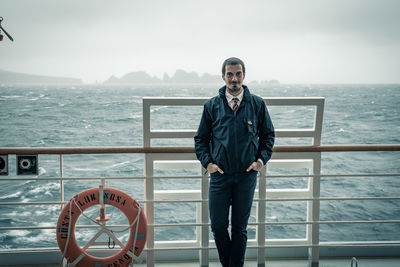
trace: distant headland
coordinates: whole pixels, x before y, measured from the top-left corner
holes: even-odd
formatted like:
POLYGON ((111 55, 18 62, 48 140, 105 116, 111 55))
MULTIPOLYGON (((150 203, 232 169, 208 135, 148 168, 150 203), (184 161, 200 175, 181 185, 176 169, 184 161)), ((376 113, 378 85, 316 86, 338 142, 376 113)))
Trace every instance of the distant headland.
POLYGON ((5 71, 0 69, 0 84, 81 84, 82 80, 77 78, 63 77, 46 76, 29 74, 13 72, 5 71))

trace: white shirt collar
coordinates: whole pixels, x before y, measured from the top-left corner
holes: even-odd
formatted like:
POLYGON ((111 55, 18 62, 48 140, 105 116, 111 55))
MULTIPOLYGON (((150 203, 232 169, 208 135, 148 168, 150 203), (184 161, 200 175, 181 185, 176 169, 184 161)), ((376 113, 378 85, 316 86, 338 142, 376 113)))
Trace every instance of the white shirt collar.
POLYGON ((225 96, 226 94, 226 98, 229 104, 230 101, 232 101, 232 99, 236 97, 237 98, 239 99, 239 104, 242 101, 243 97, 244 90, 242 90, 242 91, 239 95, 235 96, 231 95, 228 91, 226 88, 225 96))

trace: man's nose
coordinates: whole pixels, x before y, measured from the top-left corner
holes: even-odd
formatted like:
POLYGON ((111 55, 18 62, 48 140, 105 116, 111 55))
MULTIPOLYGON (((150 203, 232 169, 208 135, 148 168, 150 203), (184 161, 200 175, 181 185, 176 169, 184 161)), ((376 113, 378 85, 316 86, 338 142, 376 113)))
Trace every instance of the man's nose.
POLYGON ((237 79, 236 75, 235 77, 234 75, 232 78, 233 81, 236 81, 237 79))

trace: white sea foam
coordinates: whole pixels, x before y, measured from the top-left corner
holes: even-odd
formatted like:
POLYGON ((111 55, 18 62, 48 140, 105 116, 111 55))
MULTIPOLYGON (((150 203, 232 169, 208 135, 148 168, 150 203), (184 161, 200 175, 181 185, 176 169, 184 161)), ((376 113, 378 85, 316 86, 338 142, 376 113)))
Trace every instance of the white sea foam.
POLYGON ((33 214, 29 211, 18 211, 14 210, 14 211, 7 213, 3 214, 3 216, 12 218, 14 221, 15 219, 20 217, 21 218, 26 217, 28 218, 33 214))
POLYGON ((131 164, 131 162, 129 161, 125 161, 123 162, 114 164, 110 166, 105 168, 106 169, 111 169, 119 167, 124 166, 131 164))
POLYGON ((0 98, 7 98, 5 99, 10 98, 20 98, 24 96, 20 95, 12 95, 6 96, 8 95, 2 95, 4 96, 0 96, 0 98))
POLYGON ((39 167, 39 176, 44 174, 47 173, 46 169, 42 167, 39 167))
POLYGON ((13 236, 20 237, 28 235, 31 232, 27 230, 11 230, 10 229, 9 234, 13 236))
POLYGON ((59 183, 46 183, 48 184, 38 185, 37 185, 32 189, 28 191, 27 196, 35 195, 37 196, 46 195, 50 197, 53 197, 53 192, 58 192, 60 185, 59 183))
POLYGON ((88 168, 90 167, 86 168, 78 167, 73 167, 72 170, 75 171, 91 172, 95 172, 103 169, 100 168, 88 168))
POLYGON ((152 109, 151 107, 150 112, 153 113, 162 109, 164 109, 168 107, 169 106, 158 106, 153 108, 152 109))
POLYGON ((142 114, 140 113, 141 114, 138 113, 134 113, 136 114, 132 114, 127 118, 134 119, 141 119, 142 118, 142 114))
POLYGON ((23 193, 20 191, 15 192, 17 193, 8 194, 10 195, 0 196, 0 200, 3 200, 11 198, 17 198, 23 193))

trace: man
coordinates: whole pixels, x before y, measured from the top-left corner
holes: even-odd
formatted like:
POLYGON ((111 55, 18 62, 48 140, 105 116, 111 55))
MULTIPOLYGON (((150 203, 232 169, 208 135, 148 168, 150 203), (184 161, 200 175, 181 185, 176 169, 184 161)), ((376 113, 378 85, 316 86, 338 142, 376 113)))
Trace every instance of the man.
POLYGON ((248 88, 243 83, 245 76, 245 66, 242 60, 235 58, 230 58, 224 61, 222 68, 222 77, 226 85, 219 89, 219 95, 212 98, 205 103, 202 116, 197 133, 194 137, 196 154, 202 165, 210 174, 209 206, 211 226, 221 263, 224 267, 230 267, 243 266, 247 240, 247 226, 252 204, 254 192, 257 181, 257 174, 263 165, 267 163, 271 156, 275 137, 273 125, 263 99, 250 93, 248 88), (228 232, 230 206, 232 206, 231 215, 231 237, 228 232))

